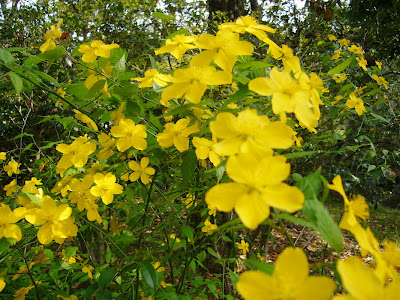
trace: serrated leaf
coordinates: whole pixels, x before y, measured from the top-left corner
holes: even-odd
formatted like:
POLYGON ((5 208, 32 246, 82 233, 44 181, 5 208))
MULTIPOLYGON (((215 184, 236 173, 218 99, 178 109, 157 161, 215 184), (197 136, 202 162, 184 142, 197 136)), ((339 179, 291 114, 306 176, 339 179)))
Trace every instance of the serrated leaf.
POLYGON ((44 249, 43 253, 47 258, 52 259, 54 257, 54 253, 49 249, 44 249))
POLYGON ((57 46, 57 47, 51 50, 46 51, 38 55, 39 58, 44 59, 52 60, 56 60, 63 56, 65 53, 65 51, 63 47, 61 46, 57 46))
POLYGON ((40 206, 41 202, 41 199, 29 193, 21 193, 22 196, 26 196, 27 197, 33 202, 37 205, 40 206))
POLYGON ((193 236, 194 230, 193 228, 187 225, 183 225, 181 228, 182 234, 186 237, 191 241, 193 242, 194 240, 193 236))
POLYGON ((182 28, 172 33, 166 37, 166 40, 171 39, 175 36, 179 34, 183 34, 184 35, 188 34, 188 30, 184 28, 182 28))
POLYGON ((70 258, 75 255, 77 250, 78 250, 78 247, 67 247, 65 250, 65 254, 67 258, 70 258))
POLYGON ((99 277, 98 282, 98 286, 100 290, 101 291, 103 292, 113 279, 115 276, 117 272, 114 270, 110 268, 105 268, 107 269, 103 270, 99 277))
POLYGON ((329 213, 326 207, 319 201, 315 199, 309 199, 305 201, 303 211, 306 212, 307 210, 307 214, 305 213, 312 223, 316 226, 316 230, 320 233, 321 237, 333 248, 339 253, 343 248, 343 239, 341 231, 339 227, 333 219, 329 213))
POLYGON ((84 295, 84 299, 91 299, 91 297, 92 297, 94 293, 96 293, 99 289, 98 283, 94 283, 96 284, 93 284, 87 288, 84 295))
POLYGON ((354 56, 352 56, 341 63, 332 69, 326 74, 330 76, 331 76, 335 74, 338 74, 345 70, 354 60, 354 56))
POLYGON ((374 117, 374 118, 387 123, 391 123, 389 121, 384 118, 383 117, 371 112, 370 114, 374 117))
POLYGON ((273 271, 274 268, 272 264, 267 264, 269 263, 262 262, 258 260, 250 259, 246 259, 246 264, 248 263, 255 267, 259 270, 267 274, 272 275, 273 271))
POLYGON ((49 75, 45 73, 38 70, 34 70, 33 68, 32 72, 36 73, 39 76, 45 80, 48 80, 46 81, 57 83, 57 80, 49 75))
POLYGON ((21 92, 23 88, 23 81, 21 77, 15 73, 13 72, 8 72, 8 74, 15 89, 18 94, 21 93, 21 92))
POLYGON ((158 284, 158 278, 157 273, 153 266, 150 262, 146 261, 142 261, 140 264, 142 265, 142 274, 146 281, 153 290, 154 290, 157 288, 158 284))
POLYGON ((14 58, 12 54, 8 51, 4 49, 1 49, 0 47, 0 59, 7 65, 14 61, 14 58))
POLYGON ((153 12, 152 15, 154 17, 161 20, 173 20, 174 18, 175 17, 159 12, 153 12))
POLYGON ((318 195, 319 195, 322 184, 322 181, 320 173, 320 169, 319 169, 313 173, 310 174, 306 177, 304 177, 297 182, 297 185, 302 192, 304 193, 305 199, 317 199, 318 195))
POLYGON ((219 257, 216 252, 212 248, 208 247, 207 250, 207 252, 216 258, 220 258, 219 257))
POLYGON ((232 103, 236 103, 238 102, 247 96, 250 92, 247 86, 248 85, 245 85, 239 84, 239 90, 233 95, 228 99, 223 102, 226 104, 226 105, 232 103))
POLYGON ((185 187, 188 184, 193 175, 194 174, 197 162, 197 158, 194 149, 190 149, 182 153, 182 159, 181 170, 183 179, 182 183, 185 187))
POLYGON ((120 77, 124 74, 126 66, 126 56, 124 53, 122 56, 114 66, 112 70, 112 78, 115 79, 119 78, 120 77))

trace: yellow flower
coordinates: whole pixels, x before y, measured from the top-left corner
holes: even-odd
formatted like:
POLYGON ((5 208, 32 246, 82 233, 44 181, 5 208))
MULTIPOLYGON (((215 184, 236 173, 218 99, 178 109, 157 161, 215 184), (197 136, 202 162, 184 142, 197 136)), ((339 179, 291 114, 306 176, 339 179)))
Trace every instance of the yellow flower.
POLYGON ((111 128, 111 135, 115 137, 119 138, 116 144, 119 151, 123 152, 127 150, 132 147, 138 150, 145 150, 147 147, 147 142, 145 139, 147 136, 146 127, 140 124, 136 125, 133 120, 129 119, 121 119, 118 125, 111 128))
POLYGON ((81 121, 86 124, 89 128, 95 131, 98 131, 98 128, 96 124, 91 118, 75 109, 72 110, 75 112, 75 117, 76 119, 81 121))
POLYGON ((99 40, 95 40, 90 43, 90 45, 81 45, 79 49, 78 50, 79 52, 84 53, 82 57, 82 60, 87 63, 89 63, 97 59, 98 56, 106 58, 110 58, 110 51, 115 48, 119 48, 119 44, 114 44, 106 45, 103 41, 99 40))
POLYGON ((353 93, 351 93, 349 97, 350 97, 350 99, 346 101, 346 106, 348 106, 350 108, 355 108, 356 111, 358 115, 362 115, 366 110, 364 106, 364 103, 362 99, 358 97, 353 93))
POLYGON ((83 265, 82 272, 87 273, 89 278, 93 279, 93 276, 91 270, 92 272, 94 270, 93 266, 89 265, 87 266, 83 265))
POLYGON ((350 40, 346 39, 341 39, 340 38, 339 43, 341 47, 346 46, 348 46, 350 44, 350 40))
POLYGON ((123 186, 117 183, 116 182, 116 176, 109 172, 108 174, 96 173, 94 176, 94 183, 96 183, 95 187, 90 188, 90 193, 97 197, 101 197, 104 204, 108 205, 109 204, 113 201, 113 198, 114 194, 121 194, 123 191, 123 186))
POLYGON ((158 272, 162 272, 165 271, 165 268, 160 266, 161 265, 159 261, 158 261, 153 264, 154 269, 158 272))
POLYGON ((207 85, 217 85, 228 84, 232 82, 232 74, 222 71, 217 71, 213 66, 195 66, 191 64, 189 68, 179 69, 174 72, 173 84, 164 89, 162 93, 161 104, 167 107, 169 106, 169 101, 174 98, 183 98, 195 104, 199 103, 207 88, 207 85))
POLYGON ((114 153, 113 149, 117 142, 116 140, 111 137, 111 135, 104 133, 100 133, 97 137, 99 142, 101 146, 101 149, 97 155, 96 155, 99 160, 103 160, 107 159, 113 155, 114 153))
POLYGON ((30 290, 34 288, 34 285, 31 285, 27 287, 23 287, 19 289, 13 294, 14 298, 14 300, 25 300, 25 295, 29 293, 30 290))
POLYGON ((248 85, 249 89, 263 96, 273 96, 271 101, 274 114, 279 115, 284 119, 285 113, 295 113, 296 117, 301 125, 313 132, 316 132, 315 127, 317 126, 318 120, 313 110, 314 105, 310 98, 310 90, 302 88, 296 79, 292 78, 291 72, 285 68, 281 73, 276 66, 270 72, 270 78, 264 78, 262 77, 251 80, 248 85))
POLYGON ((328 34, 327 36, 330 41, 334 41, 337 40, 336 36, 332 35, 333 34, 328 34))
POLYGON ((0 277, 0 292, 5 288, 6 284, 3 277, 0 277))
POLYGON ((359 47, 353 44, 354 45, 351 45, 348 49, 349 51, 354 53, 355 54, 361 54, 363 53, 361 45, 360 47, 359 47))
POLYGON ((220 211, 229 212, 234 208, 242 222, 246 227, 253 230, 269 216, 270 212, 270 206, 289 212, 293 212, 302 208, 304 200, 304 194, 296 187, 292 187, 284 183, 290 173, 290 164, 286 163, 286 158, 282 156, 274 156, 271 154, 260 157, 251 153, 241 153, 237 155, 229 157, 226 167, 227 174, 234 182, 223 183, 217 184, 208 191, 205 198, 206 203, 220 211))
POLYGON ((4 190, 6 191, 6 196, 10 196, 12 193, 16 193, 17 192, 17 188, 16 179, 15 179, 11 181, 8 185, 4 186, 4 190))
POLYGON ((57 24, 57 26, 51 25, 51 29, 47 31, 43 38, 45 41, 45 43, 40 46, 39 50, 42 52, 44 52, 56 48, 56 44, 54 40, 61 37, 62 33, 60 29, 59 28, 63 20, 64 19, 60 19, 57 24))
POLYGON ((399 299, 400 287, 400 278, 397 276, 391 281, 387 283, 383 282, 378 276, 376 271, 366 265, 357 257, 349 257, 346 261, 340 260, 337 263, 337 270, 342 280, 342 283, 348 294, 348 295, 335 296, 333 300, 345 299, 352 300, 372 300, 376 299, 395 300, 399 299))
POLYGON ((385 88, 388 89, 388 83, 385 79, 384 77, 376 75, 377 74, 373 74, 372 77, 378 84, 379 85, 384 85, 385 88))
POLYGON ((5 166, 4 167, 4 171, 7 172, 8 176, 11 177, 13 173, 18 174, 20 173, 19 167, 21 164, 16 162, 13 158, 12 160, 8 161, 10 162, 5 166))
POLYGON ((96 150, 96 144, 88 142, 89 138, 85 135, 86 136, 81 136, 77 138, 69 145, 65 144, 61 144, 57 145, 56 150, 64 154, 60 160, 57 165, 57 172, 62 176, 66 169, 73 165, 76 167, 82 167, 87 164, 88 156, 96 150))
POLYGON ((375 61, 376 64, 381 71, 382 65, 382 63, 378 61, 375 61))
POLYGON ((336 60, 340 58, 341 56, 340 51, 341 53, 341 49, 337 49, 336 51, 335 49, 334 55, 329 59, 334 60, 336 60))
POLYGON ((165 281, 161 281, 160 284, 163 288, 165 288, 171 286, 173 285, 169 283, 165 283, 165 281))
POLYGON ((167 75, 161 74, 155 69, 150 69, 145 72, 144 78, 140 78, 136 77, 137 78, 131 78, 131 80, 140 81, 139 88, 149 87, 153 87, 154 83, 158 85, 159 87, 163 87, 167 86, 169 82, 172 82, 173 78, 171 75, 167 75))
POLYGON ((8 205, 2 204, 0 207, 0 238, 5 237, 14 239, 18 241, 22 239, 22 234, 19 226, 13 223, 17 222, 22 219, 27 209, 21 207, 17 208, 12 212, 8 205))
POLYGON ((360 67, 364 69, 366 72, 367 70, 367 62, 363 56, 359 57, 361 58, 358 57, 356 58, 360 67))
POLYGON ((124 116, 123 111, 125 108, 126 102, 123 102, 120 106, 117 111, 113 111, 110 118, 113 122, 114 125, 119 125, 119 122, 123 119, 125 119, 125 114, 124 116))
POLYGON ((309 265, 306 256, 302 250, 298 248, 288 247, 281 253, 276 262, 273 275, 269 275, 260 271, 246 271, 240 275, 236 288, 245 300, 275 300, 279 299, 286 300, 300 300, 307 299, 330 300, 336 286, 331 278, 320 276, 309 276, 309 265))
POLYGON ((199 54, 193 57, 191 61, 191 65, 202 66, 208 66, 212 61, 223 70, 227 72, 231 72, 234 65, 237 60, 237 56, 242 55, 251 55, 253 51, 253 46, 248 42, 239 40, 239 33, 234 33, 229 29, 222 29, 216 33, 216 36, 209 34, 202 34, 195 43, 198 48, 205 49, 199 54))
POLYGON ((57 206, 56 201, 46 195, 41 201, 40 208, 34 208, 27 211, 25 218, 28 222, 34 225, 41 225, 41 226, 37 234, 38 239, 41 244, 49 244, 53 239, 59 244, 63 243, 66 238, 72 237, 77 235, 78 227, 74 224, 75 218, 71 216, 72 210, 67 204, 64 204, 57 206))
POLYGON ((334 81, 335 79, 336 83, 339 83, 347 79, 347 78, 346 74, 334 74, 332 77, 334 81))
POLYGON ((166 44, 166 45, 155 51, 155 54, 158 55, 164 53, 170 53, 178 60, 180 60, 182 55, 183 55, 187 50, 196 48, 196 46, 192 44, 197 40, 197 36, 191 35, 193 36, 186 36, 181 34, 177 34, 179 35, 175 35, 172 39, 167 39, 166 44))
POLYGON ((87 202, 88 201, 97 199, 97 197, 93 195, 89 191, 94 181, 93 176, 91 175, 86 175, 81 182, 78 178, 74 178, 69 182, 68 187, 71 192, 68 197, 68 198, 71 202, 72 203, 77 203, 77 206, 80 211, 82 211, 86 208, 87 202))
POLYGON ((175 240, 176 243, 180 243, 181 240, 178 238, 177 239, 175 234, 170 234, 170 238, 175 240))
POLYGON ((176 147, 179 152, 182 152, 189 149, 189 135, 198 132, 199 130, 197 123, 193 125, 188 127, 190 120, 189 118, 179 119, 176 123, 169 123, 165 124, 165 128, 163 132, 157 135, 157 140, 162 148, 167 148, 173 145, 176 147))
POLYGON ((232 30, 234 32, 243 33, 248 32, 254 35, 261 40, 263 40, 266 36, 266 32, 274 33, 276 30, 266 25, 258 24, 257 20, 253 17, 249 16, 243 16, 238 18, 235 22, 225 23, 219 25, 219 29, 223 29, 228 28, 232 30))
POLYGON ((213 224, 208 220, 210 219, 206 219, 204 223, 204 225, 201 230, 203 231, 201 232, 207 233, 209 235, 213 234, 213 231, 217 229, 219 227, 215 224, 213 224))
POLYGON ((249 245, 246 241, 242 239, 240 244, 238 245, 238 249, 242 250, 244 256, 245 255, 249 252, 249 245))
POLYGON ((59 254, 60 255, 63 257, 61 258, 64 262, 65 260, 68 264, 72 264, 76 262, 76 258, 73 256, 69 257, 69 259, 66 255, 65 250, 64 248, 61 253, 60 251, 59 254))
POLYGON ((100 70, 100 74, 98 73, 94 70, 90 69, 88 70, 91 75, 89 75, 86 79, 84 83, 84 86, 89 90, 99 81, 104 81, 104 85, 103 86, 99 91, 104 95, 107 97, 111 97, 111 95, 108 91, 108 87, 107 78, 111 78, 113 66, 110 66, 108 61, 107 64, 101 69, 100 70))
POLYGON ((261 254, 259 253, 257 253, 257 258, 259 258, 261 262, 264 262, 265 261, 265 257, 261 256, 261 254))
POLYGON ((139 179, 140 176, 140 178, 142 183, 147 185, 150 181, 149 175, 154 175, 155 171, 155 169, 150 167, 148 167, 149 162, 149 158, 147 157, 143 157, 140 162, 140 166, 137 162, 131 160, 128 164, 131 169, 135 171, 130 175, 129 179, 133 182, 139 179))
POLYGON ((6 152, 0 152, 0 160, 5 160, 6 158, 6 152))
POLYGON ((207 139, 203 138, 194 137, 192 141, 193 144, 196 148, 196 154, 198 159, 205 159, 209 158, 211 162, 212 162, 214 166, 218 166, 220 163, 220 156, 215 152, 213 147, 216 143, 207 139))
POLYGON ((259 116, 256 109, 249 109, 238 113, 237 117, 231 113, 225 112, 218 114, 215 121, 210 122, 210 130, 214 137, 218 139, 218 143, 214 145, 214 152, 221 156, 227 156, 242 152, 271 153, 272 149, 287 149, 293 145, 295 132, 287 125, 279 121, 270 122, 267 116, 259 116))

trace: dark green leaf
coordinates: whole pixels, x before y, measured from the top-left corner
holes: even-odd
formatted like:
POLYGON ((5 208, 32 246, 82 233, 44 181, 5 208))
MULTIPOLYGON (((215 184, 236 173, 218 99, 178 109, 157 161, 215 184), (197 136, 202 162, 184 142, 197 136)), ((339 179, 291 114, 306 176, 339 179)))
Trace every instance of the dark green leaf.
POLYGON ((84 299, 91 299, 91 298, 95 292, 96 293, 99 289, 99 287, 97 283, 93 284, 87 288, 84 295, 84 299))
POLYGON ((157 288, 158 284, 158 278, 157 273, 153 266, 150 262, 146 261, 143 261, 140 263, 142 267, 142 274, 146 281, 153 290, 154 290, 157 288))
POLYGON ((105 268, 107 269, 103 270, 99 277, 98 281, 98 285, 99 289, 103 292, 113 279, 115 276, 117 272, 114 270, 110 268, 105 268))
POLYGON ((119 78, 120 77, 124 74, 126 65, 126 56, 124 53, 121 58, 119 60, 114 66, 112 70, 112 78, 115 79, 119 78))
POLYGON ((196 166, 197 162, 197 158, 194 149, 190 149, 182 153, 182 159, 181 170, 183 179, 182 183, 185 187, 188 184, 194 173, 196 166))
POLYGON ((21 92, 23 88, 23 81, 21 77, 15 73, 13 72, 8 72, 8 74, 16 91, 18 94, 21 93, 21 92))
POLYGON ((182 234, 186 237, 192 241, 194 241, 193 235, 194 231, 195 230, 191 227, 187 225, 183 225, 181 228, 182 234))
POLYGON ((42 53, 37 56, 41 59, 56 60, 63 56, 65 53, 65 51, 63 47, 61 46, 57 46, 55 49, 49 50, 42 53))
POLYGON ((274 268, 272 264, 265 263, 258 260, 250 259, 246 259, 246 263, 251 265, 255 267, 257 269, 267 274, 272 275, 273 271, 274 268))
POLYGON ((8 51, 4 49, 1 49, 0 47, 0 59, 7 65, 14 61, 14 58, 12 54, 8 51))

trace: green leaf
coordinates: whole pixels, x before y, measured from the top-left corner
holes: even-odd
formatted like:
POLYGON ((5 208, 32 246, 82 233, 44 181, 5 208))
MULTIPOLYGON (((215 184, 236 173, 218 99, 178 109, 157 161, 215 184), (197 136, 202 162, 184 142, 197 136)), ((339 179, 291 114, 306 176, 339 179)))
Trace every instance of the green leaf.
POLYGON ((250 92, 247 86, 245 85, 239 84, 239 89, 235 94, 225 101, 224 102, 226 105, 232 103, 232 102, 237 103, 248 95, 250 92))
POLYGON ((0 238, 0 254, 1 254, 10 248, 11 245, 10 244, 6 238, 2 238, 1 240, 0 238))
POLYGON ((142 265, 142 274, 146 281, 153 290, 157 290, 156 289, 158 285, 158 278, 157 273, 153 266, 150 262, 146 261, 142 261, 140 264, 142 265))
POLYGON ((321 202, 316 199, 309 199, 305 201, 303 211, 306 215, 316 227, 316 229, 320 234, 323 239, 328 242, 328 244, 334 248, 338 253, 342 251, 343 247, 343 240, 341 231, 339 227, 333 219, 329 213, 327 209, 321 202))
POLYGON ((173 20, 174 18, 175 17, 159 12, 153 12, 152 15, 154 17, 161 20, 173 20))
POLYGON ((58 81, 54 78, 47 74, 38 70, 34 70, 33 68, 32 72, 36 73, 39 76, 45 80, 48 80, 46 81, 57 83, 58 81))
POLYGON ((185 187, 188 184, 194 173, 196 166, 197 162, 197 158, 194 149, 190 149, 182 153, 182 159, 181 170, 183 179, 182 183, 185 187))
POLYGON ((37 197, 32 194, 26 193, 21 193, 22 196, 26 196, 27 197, 37 205, 40 206, 41 202, 41 199, 37 197))
MULTIPOLYGON (((245 260, 245 263, 251 265, 257 269, 267 274, 272 275, 273 271, 274 268, 272 264, 265 263, 258 260, 252 259, 251 260, 250 258, 245 260)), ((250 269, 252 268, 247 268, 250 269)))
POLYGON ((20 94, 23 88, 23 81, 21 77, 15 73, 13 72, 8 72, 8 74, 17 93, 20 94))
POLYGON ((44 249, 43 253, 47 258, 52 259, 54 257, 54 253, 49 249, 44 249))
POLYGON ((384 118, 383 117, 371 112, 370 114, 374 117, 374 118, 387 123, 391 123, 389 121, 384 118))
POLYGON ((194 241, 193 235, 194 231, 195 230, 191 227, 187 225, 183 225, 181 228, 181 231, 183 235, 192 241, 194 241))
POLYGON ((7 65, 8 65, 15 60, 12 54, 8 51, 4 49, 1 49, 0 47, 0 59, 7 65))
POLYGON ((216 258, 220 258, 219 257, 215 251, 210 247, 208 247, 207 250, 207 252, 216 258))
POLYGON ((65 250, 65 254, 67 258, 69 258, 75 255, 77 250, 78 250, 78 247, 67 247, 65 250))
POLYGON ((305 199, 317 199, 318 195, 319 195, 322 184, 321 176, 320 173, 320 169, 319 169, 313 173, 310 174, 306 177, 301 178, 297 183, 297 185, 302 192, 304 193, 305 199))
POLYGON ((126 65, 126 56, 124 53, 122 56, 116 64, 115 64, 113 69, 112 70, 112 78, 115 79, 119 78, 120 77, 124 74, 126 65))
POLYGON ((115 276, 117 272, 114 270, 110 268, 105 268, 107 269, 103 270, 99 277, 98 282, 98 286, 101 292, 103 292, 113 279, 115 276))
POLYGON ((57 46, 57 47, 51 50, 46 51, 38 55, 39 58, 47 60, 56 60, 63 56, 66 53, 63 47, 61 46, 57 46))
POLYGON ((179 34, 183 34, 184 35, 188 34, 188 30, 184 28, 182 28, 172 33, 166 37, 166 40, 171 39, 175 36, 179 34))
POLYGON ((99 286, 98 283, 94 283, 96 284, 93 284, 87 288, 84 295, 84 299, 91 299, 94 293, 95 293, 99 290, 99 286))
POLYGON ((338 74, 345 70, 354 60, 354 56, 352 56, 341 63, 332 69, 326 74, 330 76, 331 76, 335 74, 338 74))
POLYGON ((284 156, 288 159, 298 158, 311 155, 313 154, 320 153, 320 151, 301 151, 292 153, 284 154, 282 155, 284 156))
POLYGON ((278 218, 287 220, 300 225, 315 229, 316 228, 313 223, 310 222, 301 218, 296 217, 291 215, 287 213, 283 213, 277 214, 272 213, 272 215, 278 218))

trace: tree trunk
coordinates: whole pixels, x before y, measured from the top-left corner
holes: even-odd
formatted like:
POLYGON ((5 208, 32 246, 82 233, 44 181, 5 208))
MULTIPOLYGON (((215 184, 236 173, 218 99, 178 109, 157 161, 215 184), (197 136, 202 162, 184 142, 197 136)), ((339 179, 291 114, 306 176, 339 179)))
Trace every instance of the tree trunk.
POLYGON ((208 4, 209 16, 210 21, 216 21, 221 22, 220 17, 217 17, 217 12, 221 12, 226 14, 225 15, 229 20, 233 21, 245 14, 244 9, 245 1, 243 0, 208 0, 207 3, 208 4))

